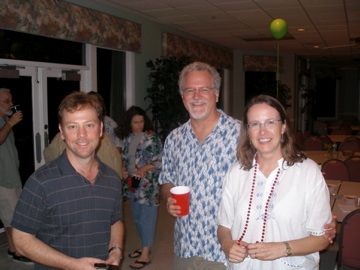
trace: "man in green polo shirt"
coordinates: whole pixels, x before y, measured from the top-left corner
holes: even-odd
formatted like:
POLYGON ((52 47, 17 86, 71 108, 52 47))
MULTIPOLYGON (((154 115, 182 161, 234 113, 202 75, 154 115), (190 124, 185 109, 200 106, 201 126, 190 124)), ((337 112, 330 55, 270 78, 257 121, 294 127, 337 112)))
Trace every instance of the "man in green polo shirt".
POLYGON ((14 261, 30 264, 32 262, 23 257, 16 251, 11 238, 12 229, 11 229, 10 224, 16 204, 18 200, 22 187, 19 171, 19 164, 18 153, 15 144, 14 134, 12 128, 22 120, 23 116, 21 111, 12 112, 11 108, 13 107, 12 96, 10 90, 6 88, 0 88, 0 173, 0 218, 4 226, 8 241, 9 246, 8 249, 8 255, 12 257, 14 261))

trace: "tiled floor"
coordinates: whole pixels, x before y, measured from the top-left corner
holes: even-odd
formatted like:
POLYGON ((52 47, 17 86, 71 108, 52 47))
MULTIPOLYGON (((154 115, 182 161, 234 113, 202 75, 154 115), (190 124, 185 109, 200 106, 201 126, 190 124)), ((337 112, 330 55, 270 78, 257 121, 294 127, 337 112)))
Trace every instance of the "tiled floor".
MULTIPOLYGON (((156 237, 155 240, 155 245, 152 251, 152 263, 142 269, 149 270, 171 270, 173 254, 173 233, 174 219, 166 211, 164 203, 163 201, 160 206, 156 237)), ((127 200, 124 204, 124 215, 126 230, 126 237, 124 254, 124 258, 120 269, 130 269, 129 264, 133 262, 134 259, 129 259, 128 254, 140 247, 139 237, 135 229, 131 216, 129 208, 129 203, 127 200)), ((35 267, 13 262, 12 259, 7 256, 7 244, 5 234, 1 232, 0 237, 0 270, 33 270, 35 267)), ((336 245, 330 247, 329 251, 326 252, 321 255, 321 261, 320 270, 333 270, 335 266, 335 262, 337 249, 336 245)), ((350 270, 354 268, 341 267, 341 270, 350 270)))

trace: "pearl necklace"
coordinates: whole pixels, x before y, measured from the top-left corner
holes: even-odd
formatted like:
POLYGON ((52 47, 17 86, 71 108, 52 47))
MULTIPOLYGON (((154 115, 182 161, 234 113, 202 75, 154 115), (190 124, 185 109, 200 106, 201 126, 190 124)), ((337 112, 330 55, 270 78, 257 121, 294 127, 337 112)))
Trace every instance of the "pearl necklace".
MULTIPOLYGON (((257 170, 258 166, 257 161, 257 155, 255 158, 254 172, 251 190, 249 202, 248 207, 247 215, 243 232, 237 241, 237 245, 241 246, 241 242, 245 235, 247 230, 250 217, 250 215, 252 204, 253 197, 256 181, 257 170)), ((264 218, 262 230, 261 241, 262 243, 264 240, 266 229, 266 224, 267 220, 270 201, 274 193, 274 190, 279 178, 280 173, 281 171, 279 167, 275 179, 273 183, 268 197, 265 205, 264 218)))

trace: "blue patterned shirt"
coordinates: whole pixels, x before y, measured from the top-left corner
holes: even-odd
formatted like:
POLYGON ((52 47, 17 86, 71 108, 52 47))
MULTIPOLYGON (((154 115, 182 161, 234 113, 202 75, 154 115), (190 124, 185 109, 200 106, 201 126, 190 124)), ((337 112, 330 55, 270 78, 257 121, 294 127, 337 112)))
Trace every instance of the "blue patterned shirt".
MULTIPOLYGON (((131 196, 130 191, 128 185, 126 181, 124 183, 124 188, 123 188, 125 196, 129 197, 133 197, 134 201, 140 204, 146 204, 150 206, 159 206, 159 186, 158 179, 161 168, 162 148, 162 144, 160 138, 153 131, 148 131, 143 133, 141 137, 140 142, 136 149, 135 156, 135 167, 142 167, 148 164, 153 165, 156 169, 152 171, 147 172, 144 177, 140 181, 139 186, 131 196)), ((130 158, 129 157, 129 150, 132 138, 131 135, 123 140, 123 159, 125 167, 129 171, 130 158)))
POLYGON ((236 162, 236 149, 239 138, 240 130, 240 121, 234 119, 219 110, 220 114, 219 120, 213 131, 202 144, 199 143, 194 134, 191 127, 190 120, 170 133, 165 142, 162 169, 158 183, 162 184, 170 182, 176 186, 183 185, 191 187, 191 196, 190 211, 189 215, 182 217, 176 219, 174 235, 174 244, 175 254, 180 257, 187 258, 195 256, 202 257, 208 261, 225 262, 225 255, 222 250, 217 238, 217 228, 216 219, 221 198, 223 179, 226 173, 232 164, 236 162))

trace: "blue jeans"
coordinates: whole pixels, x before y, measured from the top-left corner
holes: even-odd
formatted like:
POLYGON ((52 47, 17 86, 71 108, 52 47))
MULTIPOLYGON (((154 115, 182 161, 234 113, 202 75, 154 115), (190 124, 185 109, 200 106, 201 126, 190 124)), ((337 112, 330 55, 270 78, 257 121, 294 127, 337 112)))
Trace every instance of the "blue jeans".
POLYGON ((153 245, 156 227, 158 212, 158 206, 151 206, 144 204, 140 204, 135 202, 131 198, 130 203, 132 216, 138 232, 140 236, 143 247, 152 247, 153 245))

